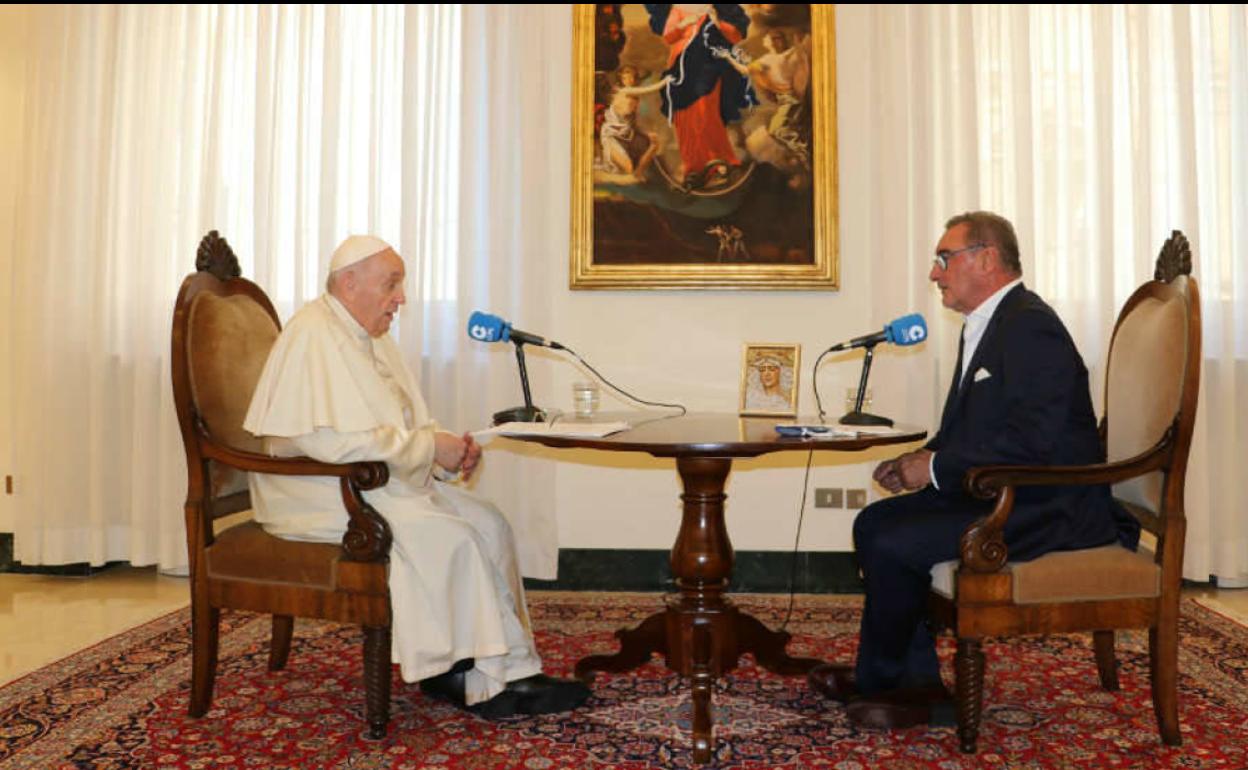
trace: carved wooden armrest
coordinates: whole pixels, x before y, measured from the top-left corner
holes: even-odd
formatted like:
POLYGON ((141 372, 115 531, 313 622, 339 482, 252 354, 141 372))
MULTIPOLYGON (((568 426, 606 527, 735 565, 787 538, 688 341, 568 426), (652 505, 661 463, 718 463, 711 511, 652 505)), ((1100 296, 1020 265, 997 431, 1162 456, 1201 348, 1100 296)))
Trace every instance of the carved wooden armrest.
POLYGON ((388 468, 383 461, 363 461, 341 464, 325 463, 306 457, 280 458, 230 448, 206 438, 201 444, 203 456, 240 470, 279 475, 310 476, 329 476, 339 478, 342 498, 349 517, 347 531, 343 537, 342 544, 349 557, 356 561, 383 561, 388 557, 392 536, 388 523, 361 495, 361 490, 380 488, 388 482, 388 468))
POLYGON ((1123 461, 1075 466, 983 466, 971 468, 964 479, 964 487, 970 495, 984 499, 995 499, 994 509, 989 515, 973 522, 963 532, 960 542, 961 564, 976 572, 992 572, 1000 570, 1007 561, 1008 551, 1004 542, 1003 530, 1013 507, 1015 488, 1019 486, 1035 486, 1113 484, 1162 468, 1169 463, 1178 427, 1172 425, 1157 444, 1144 452, 1123 461))

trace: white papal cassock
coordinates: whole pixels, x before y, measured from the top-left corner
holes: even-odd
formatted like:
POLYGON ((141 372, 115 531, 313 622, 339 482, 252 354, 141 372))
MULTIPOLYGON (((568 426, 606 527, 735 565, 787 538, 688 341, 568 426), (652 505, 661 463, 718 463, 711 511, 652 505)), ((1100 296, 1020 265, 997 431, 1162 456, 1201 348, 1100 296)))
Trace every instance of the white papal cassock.
MULTIPOLYGON (((391 475, 387 486, 363 493, 366 499, 390 524, 394 539, 388 568, 393 618, 392 657, 410 683, 446 671, 458 660, 474 658, 476 667, 467 673, 465 699, 471 705, 496 695, 508 682, 541 672, 541 664, 531 635, 512 533, 506 520, 492 504, 433 478, 435 424, 391 336, 371 337, 336 299, 326 293, 297 312, 276 341, 255 390, 243 427, 264 439, 265 449, 275 456, 305 455, 328 463, 384 459, 391 475)), ((253 474, 250 481, 255 518, 271 534, 290 539, 340 543, 348 522, 337 479, 253 474)))

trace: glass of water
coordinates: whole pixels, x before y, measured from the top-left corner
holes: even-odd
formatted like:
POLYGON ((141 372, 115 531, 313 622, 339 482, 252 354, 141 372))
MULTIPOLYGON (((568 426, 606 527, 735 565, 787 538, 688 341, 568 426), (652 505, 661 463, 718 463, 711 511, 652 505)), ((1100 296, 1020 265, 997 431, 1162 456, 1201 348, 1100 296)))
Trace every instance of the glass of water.
POLYGON ((598 383, 590 381, 582 381, 573 383, 573 403, 575 415, 579 418, 591 418, 597 410, 600 399, 598 383))

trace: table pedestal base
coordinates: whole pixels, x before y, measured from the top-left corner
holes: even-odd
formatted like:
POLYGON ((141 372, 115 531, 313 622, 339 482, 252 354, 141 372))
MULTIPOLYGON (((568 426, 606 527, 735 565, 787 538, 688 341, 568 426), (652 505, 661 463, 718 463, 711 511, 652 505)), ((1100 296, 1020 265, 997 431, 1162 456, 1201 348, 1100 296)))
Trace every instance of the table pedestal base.
POLYGON ((649 617, 635 628, 616 631, 622 648, 614 655, 591 655, 577 662, 576 677, 589 681, 593 671, 623 672, 647 663, 655 652, 663 654, 669 669, 691 679, 693 710, 693 759, 699 763, 709 763, 713 749, 711 692, 714 679, 736 669, 740 655, 750 652, 764 669, 783 675, 800 675, 822 662, 814 658, 793 658, 784 651, 791 634, 768 629, 762 622, 737 608, 725 595, 734 556, 723 519, 724 483, 731 466, 731 458, 697 457, 676 460, 684 488, 684 516, 670 560, 680 594, 669 599, 665 610, 649 617))

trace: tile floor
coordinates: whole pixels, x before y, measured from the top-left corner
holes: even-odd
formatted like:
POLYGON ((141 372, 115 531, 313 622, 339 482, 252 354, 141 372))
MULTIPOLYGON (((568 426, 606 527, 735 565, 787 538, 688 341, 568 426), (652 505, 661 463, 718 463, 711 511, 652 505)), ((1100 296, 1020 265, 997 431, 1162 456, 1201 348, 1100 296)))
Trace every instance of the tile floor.
POLYGON ((189 604, 189 584, 186 578, 159 575, 155 569, 115 566, 90 577, 72 577, 6 573, 0 575, 0 685, 10 681, 111 636, 189 604))

